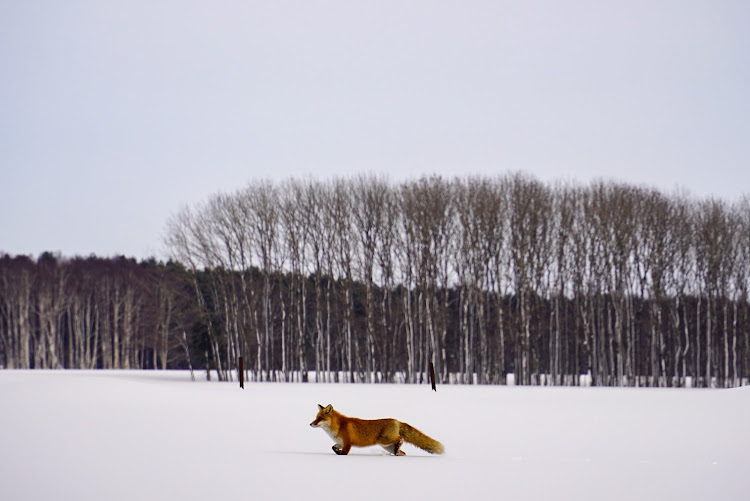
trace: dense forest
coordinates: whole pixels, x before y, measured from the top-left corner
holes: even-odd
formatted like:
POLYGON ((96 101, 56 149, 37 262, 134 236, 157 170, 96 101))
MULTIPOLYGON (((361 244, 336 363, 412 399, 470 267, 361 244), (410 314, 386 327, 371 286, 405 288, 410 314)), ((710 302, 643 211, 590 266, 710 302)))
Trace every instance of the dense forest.
POLYGON ((511 373, 516 384, 579 385, 583 375, 589 384, 631 386, 738 386, 750 379, 750 198, 733 203, 715 199, 700 200, 637 186, 607 182, 550 185, 520 174, 492 178, 474 177, 447 179, 436 176, 398 183, 374 176, 329 180, 257 181, 234 193, 215 195, 203 203, 186 207, 170 218, 164 235, 170 261, 90 257, 67 258, 47 253, 36 258, 0 255, 0 366, 7 368, 212 368, 223 379, 232 379, 239 355, 244 357, 248 378, 263 381, 309 381, 424 382, 430 362, 442 383, 506 384, 511 373))

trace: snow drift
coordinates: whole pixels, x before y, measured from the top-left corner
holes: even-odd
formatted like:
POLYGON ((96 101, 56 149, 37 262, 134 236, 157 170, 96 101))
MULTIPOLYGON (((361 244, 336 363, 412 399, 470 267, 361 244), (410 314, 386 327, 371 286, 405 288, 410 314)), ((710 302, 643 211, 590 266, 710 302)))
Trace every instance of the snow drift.
POLYGON ((747 473, 750 469, 750 389, 698 390, 442 386, 434 393, 425 385, 246 384, 243 391, 235 383, 191 382, 187 372, 84 372, 0 371, 0 488, 4 500, 53 499, 299 499, 339 494, 348 499, 501 499, 515 500, 747 499, 750 488, 747 473), (436 457, 405 444, 406 457, 386 456, 380 447, 353 449, 348 457, 333 454, 329 436, 308 426, 319 404, 332 404, 346 415, 368 418, 393 417, 408 422, 446 444, 446 455, 436 457))

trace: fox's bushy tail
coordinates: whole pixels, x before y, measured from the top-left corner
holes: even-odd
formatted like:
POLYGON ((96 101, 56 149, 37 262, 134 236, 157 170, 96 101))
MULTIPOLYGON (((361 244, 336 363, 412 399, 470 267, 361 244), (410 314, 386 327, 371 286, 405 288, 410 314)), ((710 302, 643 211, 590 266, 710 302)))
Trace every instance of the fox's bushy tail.
POLYGON ((443 454, 445 450, 443 444, 425 434, 419 430, 406 423, 400 422, 400 433, 404 440, 409 443, 432 454, 443 454))

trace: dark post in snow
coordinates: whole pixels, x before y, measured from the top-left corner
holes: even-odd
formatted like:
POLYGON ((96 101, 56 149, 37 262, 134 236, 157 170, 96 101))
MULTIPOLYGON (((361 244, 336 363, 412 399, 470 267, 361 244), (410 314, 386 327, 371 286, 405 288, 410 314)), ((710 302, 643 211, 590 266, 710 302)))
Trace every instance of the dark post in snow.
POLYGON ((432 388, 433 391, 436 391, 436 385, 435 376, 434 365, 431 361, 429 365, 430 372, 430 376, 432 388))
POLYGON ((244 389, 244 360, 242 356, 239 357, 238 366, 238 376, 240 387, 240 388, 244 389))

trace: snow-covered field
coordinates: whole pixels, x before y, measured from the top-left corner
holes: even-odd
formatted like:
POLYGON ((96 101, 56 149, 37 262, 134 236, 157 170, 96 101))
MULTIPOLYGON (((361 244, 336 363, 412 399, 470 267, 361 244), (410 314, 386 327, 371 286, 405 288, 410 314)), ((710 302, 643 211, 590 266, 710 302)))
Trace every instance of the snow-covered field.
POLYGON ((0 498, 7 500, 48 500, 317 499, 330 496, 340 499, 640 500, 750 500, 750 387, 731 390, 688 390, 439 386, 435 393, 426 385, 246 384, 242 391, 236 383, 192 382, 186 372, 84 372, 0 371, 0 498), (432 456, 406 444, 407 457, 386 456, 381 448, 352 449, 350 456, 336 456, 331 450, 332 440, 320 430, 308 426, 319 404, 331 404, 345 414, 368 418, 392 416, 412 424, 445 444, 446 455, 432 456))

